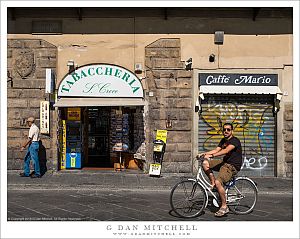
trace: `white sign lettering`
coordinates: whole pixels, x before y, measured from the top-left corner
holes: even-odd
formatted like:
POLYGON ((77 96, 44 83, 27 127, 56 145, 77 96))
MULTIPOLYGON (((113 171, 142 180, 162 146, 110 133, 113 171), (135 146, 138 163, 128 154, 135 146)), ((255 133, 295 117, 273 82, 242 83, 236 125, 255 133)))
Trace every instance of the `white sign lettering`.
POLYGON ((224 75, 220 75, 217 77, 215 77, 211 75, 206 78, 206 83, 207 85, 216 84, 227 84, 229 81, 230 77, 228 78, 224 75))
POLYGON ((239 78, 235 79, 235 84, 238 85, 243 84, 241 83, 248 84, 261 84, 259 83, 266 84, 264 83, 269 84, 271 81, 271 79, 265 76, 258 77, 248 76, 241 75, 239 78))
POLYGON ((254 86, 277 86, 278 84, 278 75, 276 74, 248 74, 228 73, 199 73, 199 86, 202 85, 233 85, 254 86))
POLYGON ((58 94, 59 97, 69 96, 86 97, 143 97, 143 89, 140 81, 133 73, 126 69, 118 66, 106 64, 95 64, 93 65, 89 65, 83 66, 77 69, 66 76, 59 85, 58 94))

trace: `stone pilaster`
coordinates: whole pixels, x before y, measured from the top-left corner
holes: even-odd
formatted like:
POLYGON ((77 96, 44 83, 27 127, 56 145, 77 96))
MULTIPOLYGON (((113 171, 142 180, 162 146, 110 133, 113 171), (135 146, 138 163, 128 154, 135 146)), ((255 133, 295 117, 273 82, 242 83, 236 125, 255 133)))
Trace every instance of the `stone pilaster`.
POLYGON ((156 135, 156 129, 168 130, 167 142, 163 165, 163 172, 182 173, 191 172, 191 152, 192 106, 192 71, 185 71, 185 65, 181 58, 180 39, 159 39, 146 47, 145 52, 146 80, 148 84, 148 88, 149 92, 146 93, 146 97, 149 103, 148 107, 148 111, 146 115, 147 141, 147 156, 148 164, 152 162, 153 152, 153 141, 156 135), (172 125, 169 129, 166 126, 166 121, 169 119, 172 125))
POLYGON ((284 148, 285 156, 286 172, 286 176, 288 177, 292 177, 293 175, 293 105, 287 103, 284 108, 284 127, 283 132, 284 148))
MULTIPOLYGON (((21 145, 27 140, 28 134, 28 128, 25 124, 26 119, 31 116, 36 117, 36 123, 39 127, 40 119, 40 101, 49 99, 45 92, 45 88, 46 68, 56 69, 57 55, 57 48, 51 44, 43 40, 35 39, 8 39, 8 62, 7 105, 8 109, 7 114, 8 129, 7 134, 7 141, 8 153, 7 157, 9 170, 21 170, 23 167, 23 158, 26 152, 20 152, 21 145)), ((56 133, 56 118, 54 118, 54 111, 50 111, 50 135, 41 135, 42 144, 45 148, 47 164, 48 170, 57 169, 57 162, 56 133)))

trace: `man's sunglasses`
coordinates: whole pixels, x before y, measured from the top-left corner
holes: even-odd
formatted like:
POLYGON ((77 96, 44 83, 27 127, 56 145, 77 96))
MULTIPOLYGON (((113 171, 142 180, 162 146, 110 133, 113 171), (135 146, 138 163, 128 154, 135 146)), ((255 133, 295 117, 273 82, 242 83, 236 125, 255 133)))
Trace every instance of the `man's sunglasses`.
POLYGON ((225 128, 224 127, 223 132, 227 131, 230 132, 232 130, 229 128, 225 128))

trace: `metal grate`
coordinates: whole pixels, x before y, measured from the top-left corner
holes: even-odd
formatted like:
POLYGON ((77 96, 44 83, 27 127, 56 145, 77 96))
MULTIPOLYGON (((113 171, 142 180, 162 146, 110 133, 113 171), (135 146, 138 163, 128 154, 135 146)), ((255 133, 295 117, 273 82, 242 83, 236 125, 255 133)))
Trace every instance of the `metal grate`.
POLYGON ((32 21, 32 34, 62 34, 62 21, 58 20, 45 20, 41 21, 32 21))
POLYGON ((265 95, 247 96, 214 96, 206 96, 204 101, 201 102, 202 112, 199 118, 199 123, 198 146, 199 152, 207 151, 215 148, 223 136, 222 133, 222 125, 226 122, 232 123, 234 127, 234 135, 240 139, 243 150, 243 157, 244 161, 242 169, 243 174, 250 176, 274 176, 275 166, 275 139, 275 118, 273 114, 273 97, 265 95))

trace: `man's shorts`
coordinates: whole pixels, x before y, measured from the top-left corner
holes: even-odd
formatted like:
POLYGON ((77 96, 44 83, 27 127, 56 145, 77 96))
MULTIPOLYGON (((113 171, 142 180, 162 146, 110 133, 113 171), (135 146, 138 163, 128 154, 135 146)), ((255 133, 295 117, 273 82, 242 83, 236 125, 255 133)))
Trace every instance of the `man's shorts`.
POLYGON ((219 181, 224 185, 224 183, 226 183, 231 180, 232 177, 236 175, 238 171, 237 171, 233 165, 226 163, 225 164, 222 160, 218 160, 212 159, 214 160, 209 160, 209 167, 214 171, 218 171, 219 173, 217 177, 215 178, 219 181))

